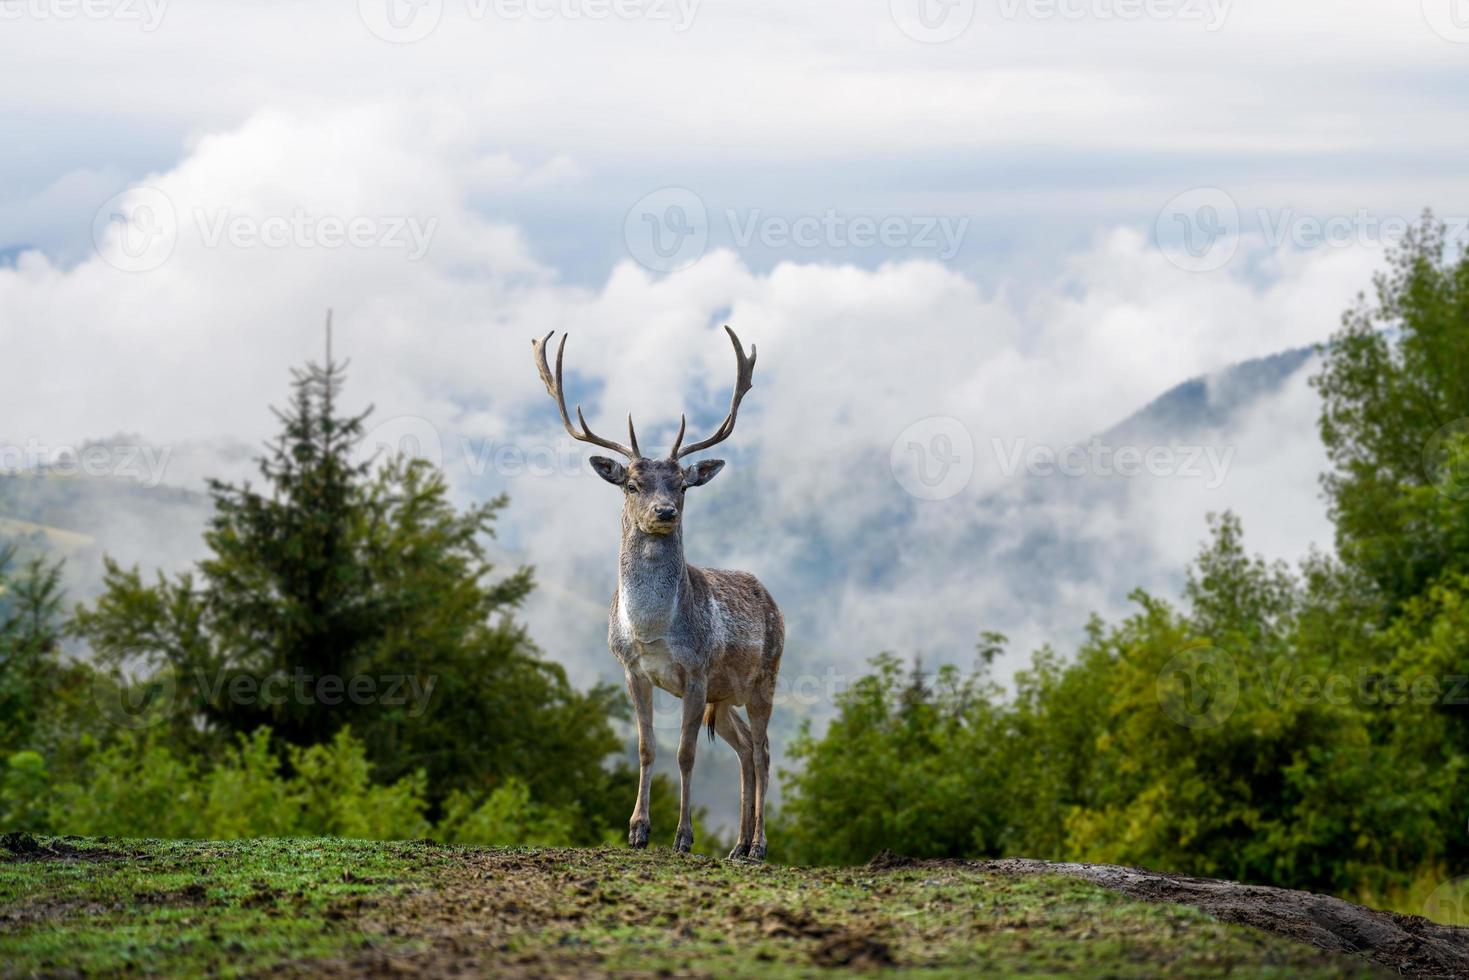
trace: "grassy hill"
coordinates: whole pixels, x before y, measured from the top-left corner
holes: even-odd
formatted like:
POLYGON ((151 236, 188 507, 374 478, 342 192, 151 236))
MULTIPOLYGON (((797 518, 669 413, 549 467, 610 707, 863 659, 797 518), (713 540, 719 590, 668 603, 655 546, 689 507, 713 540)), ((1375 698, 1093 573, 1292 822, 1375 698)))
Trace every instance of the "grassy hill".
MULTIPOLYGON (((0 972, 11 975, 141 972, 247 974, 278 970, 299 974, 405 973, 409 974, 811 976, 839 967, 864 967, 934 977, 986 975, 1197 976, 1385 976, 1394 972, 1364 957, 1316 947, 1320 937, 1289 938, 1222 920, 1196 908, 1124 896, 1116 889, 1032 863, 889 862, 860 868, 808 869, 726 862, 662 851, 494 849, 335 840, 176 842, 31 838, 8 834, 0 851, 0 972)), ((1357 910, 1395 928, 1408 920, 1357 910)))

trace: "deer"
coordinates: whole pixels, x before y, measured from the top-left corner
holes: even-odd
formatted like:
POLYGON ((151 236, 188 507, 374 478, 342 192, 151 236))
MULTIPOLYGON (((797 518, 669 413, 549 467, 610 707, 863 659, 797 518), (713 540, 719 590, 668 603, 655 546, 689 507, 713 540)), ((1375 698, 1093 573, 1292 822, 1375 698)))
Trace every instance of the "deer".
POLYGON ((683 700, 677 754, 680 777, 679 818, 673 850, 687 854, 695 841, 691 816, 691 781, 701 725, 712 743, 716 733, 738 754, 741 772, 739 837, 728 859, 765 860, 767 845, 764 820, 770 761, 768 732, 785 637, 784 618, 771 595, 756 577, 746 572, 703 568, 687 563, 684 552, 683 521, 686 490, 707 484, 725 467, 725 460, 705 459, 685 466, 682 460, 720 444, 732 434, 741 402, 751 386, 758 349, 752 344, 748 358, 734 330, 725 326, 736 355, 736 384, 727 416, 709 438, 683 446, 688 420, 683 414, 672 449, 665 458, 643 457, 630 414, 627 446, 595 435, 577 406, 577 429, 568 413, 563 380, 564 332, 557 348, 554 376, 547 361, 547 345, 556 332, 531 341, 540 377, 558 407, 563 426, 573 439, 620 454, 627 462, 594 455, 588 461, 597 475, 623 492, 618 583, 611 601, 607 636, 608 648, 621 665, 636 719, 639 766, 638 796, 629 823, 628 844, 634 848, 647 848, 650 834, 650 796, 655 749, 652 696, 654 686, 683 700), (748 724, 736 711, 745 708, 748 724))

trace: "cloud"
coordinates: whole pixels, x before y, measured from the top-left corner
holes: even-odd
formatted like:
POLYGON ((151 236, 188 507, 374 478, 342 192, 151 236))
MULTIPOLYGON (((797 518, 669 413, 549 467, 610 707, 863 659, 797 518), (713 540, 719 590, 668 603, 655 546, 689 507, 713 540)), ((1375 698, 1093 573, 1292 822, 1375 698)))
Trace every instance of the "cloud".
MULTIPOLYGON (((663 277, 625 260, 594 290, 567 284, 532 255, 519 228, 487 217, 474 201, 575 171, 571 163, 510 158, 458 112, 405 99, 320 112, 272 110, 199 140, 185 160, 144 182, 177 216, 176 242, 158 268, 127 273, 122 229, 104 226, 102 253, 67 268, 34 251, 0 271, 1 338, 11 369, 0 399, 5 440, 63 445, 127 430, 180 449, 178 480, 210 469, 200 446, 220 445, 217 468, 229 477, 247 472, 236 446, 258 443, 274 426, 265 404, 284 400, 287 367, 321 351, 323 311, 337 309, 338 351, 353 358, 350 404, 376 404, 379 440, 425 430, 466 498, 508 489, 514 499, 503 541, 507 555, 535 562, 543 587, 526 612, 541 643, 585 679, 611 667, 601 644, 601 609, 613 584, 618 498, 582 467, 530 365, 529 337, 568 330, 568 386, 599 431, 618 434, 627 411, 637 416, 644 447, 668 444, 681 411, 702 431, 722 416, 734 367, 719 325, 728 320, 761 352, 755 384, 727 450, 735 464, 690 502, 689 555, 702 563, 751 567, 789 598, 793 648, 852 665, 883 647, 960 659, 981 627, 1015 629, 1026 646, 1076 630, 1089 612, 1178 567, 1202 532, 1203 511, 1236 507, 1260 518, 1262 547, 1287 554, 1323 530, 1313 490, 1309 392, 1293 388, 1230 436, 1239 452, 1221 486, 1138 478, 1119 501, 1074 490, 1036 496, 1037 477, 1007 471, 996 445, 1063 448, 1107 427, 1182 379, 1323 338, 1379 259, 1370 248, 1263 254, 1215 275, 1182 272, 1135 227, 1105 231, 1047 280, 988 289, 936 262, 893 262, 875 268, 786 262, 759 274, 730 251, 716 249, 687 271, 663 277), (907 428, 955 418, 973 443, 973 477, 959 494, 931 502, 909 496, 890 469, 891 446, 907 428), (1129 558, 1096 584, 1077 577, 1071 543, 1129 558), (382 238, 385 221, 408 218, 435 230, 422 257, 382 238), (365 245, 322 245, 322 225, 367 220, 365 245), (271 219, 289 219, 282 244, 261 243, 271 219), (227 220, 260 237, 210 237, 227 220)), ((126 217, 143 194, 117 204, 126 217)))

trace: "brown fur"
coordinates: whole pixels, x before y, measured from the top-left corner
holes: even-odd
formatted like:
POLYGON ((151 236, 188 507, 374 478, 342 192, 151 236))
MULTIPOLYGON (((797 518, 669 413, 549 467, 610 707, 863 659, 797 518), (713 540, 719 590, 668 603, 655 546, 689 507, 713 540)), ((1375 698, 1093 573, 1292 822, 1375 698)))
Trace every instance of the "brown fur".
POLYGON ((680 450, 686 429, 682 424, 672 451, 665 459, 644 458, 630 419, 628 446, 594 435, 577 409, 578 431, 566 408, 562 380, 563 336, 553 376, 544 349, 551 335, 533 343, 542 380, 558 404, 564 426, 574 438, 617 451, 629 459, 626 465, 606 457, 591 457, 591 466, 605 481, 621 488, 624 495, 618 588, 610 606, 608 646, 621 663, 637 720, 640 772, 638 799, 630 822, 629 844, 639 848, 648 842, 651 774, 656 748, 652 722, 652 689, 655 685, 683 699, 678 754, 680 774, 680 815, 674 849, 685 852, 692 848, 691 785, 699 726, 722 737, 735 750, 741 764, 741 814, 739 839, 730 857, 765 858, 764 803, 768 791, 770 762, 768 728, 785 636, 784 620, 772 597, 757 579, 746 572, 705 569, 687 564, 683 554, 683 515, 686 490, 708 483, 725 465, 722 460, 704 460, 686 467, 678 459, 720 443, 732 433, 741 398, 751 387, 756 350, 746 357, 737 337, 726 326, 737 356, 737 379, 729 413, 714 435, 680 450), (745 706, 749 725, 734 710, 745 706))

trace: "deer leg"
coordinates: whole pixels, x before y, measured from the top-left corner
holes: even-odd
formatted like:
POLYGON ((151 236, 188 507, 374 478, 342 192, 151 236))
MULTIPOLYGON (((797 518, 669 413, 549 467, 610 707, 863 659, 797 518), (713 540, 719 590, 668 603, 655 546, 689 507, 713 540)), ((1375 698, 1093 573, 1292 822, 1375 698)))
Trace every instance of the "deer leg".
POLYGON ((749 857, 754 860, 763 860, 766 855, 766 840, 764 819, 765 803, 768 790, 770 757, 767 729, 773 706, 768 699, 753 699, 747 708, 750 719, 750 731, 755 782, 754 825, 749 857))
POLYGON ((628 845, 635 848, 646 848, 650 832, 650 794, 653 775, 652 770, 655 757, 655 737, 653 729, 652 687, 649 679, 637 676, 628 671, 625 678, 628 691, 633 704, 636 718, 640 769, 639 776, 638 798, 629 825, 628 845))
POLYGON ((683 693, 683 712, 677 759, 680 772, 680 816, 674 848, 678 853, 686 853, 691 850, 694 838, 691 816, 691 788, 692 774, 700 731, 706 706, 705 684, 700 681, 687 683, 683 693))
POLYGON ((754 828, 755 774, 749 728, 729 703, 718 706, 715 721, 716 732, 736 751, 741 769, 741 814, 738 841, 729 855, 730 859, 748 857, 754 828))

